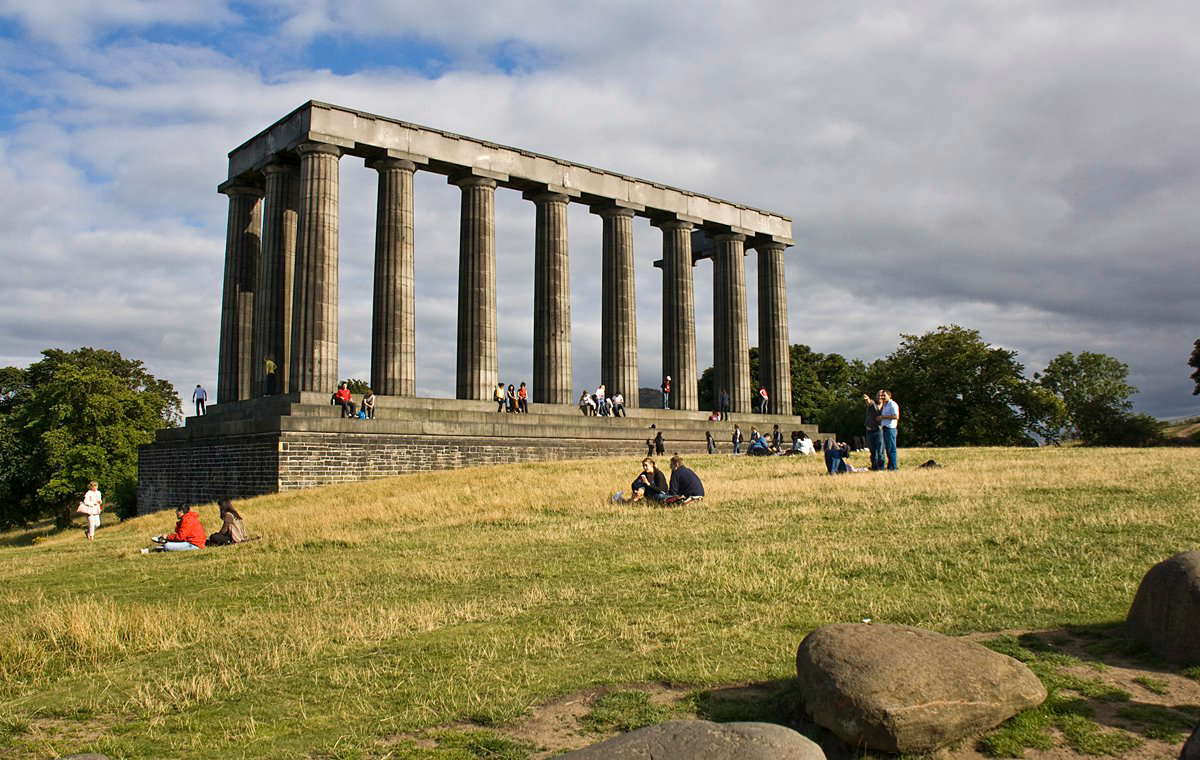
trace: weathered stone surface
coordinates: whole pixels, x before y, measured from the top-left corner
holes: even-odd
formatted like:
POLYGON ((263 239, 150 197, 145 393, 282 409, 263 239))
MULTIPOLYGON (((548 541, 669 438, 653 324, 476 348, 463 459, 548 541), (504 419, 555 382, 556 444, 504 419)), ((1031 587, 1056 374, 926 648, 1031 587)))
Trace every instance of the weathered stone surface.
POLYGON ((1200 760, 1200 725, 1198 725, 1182 749, 1179 760, 1200 760))
POLYGON ((637 730, 589 747, 562 755, 560 760, 693 760, 699 758, 713 760, 824 760, 825 755, 818 745, 792 729, 777 724, 744 722, 720 724, 701 720, 677 720, 637 730))
POLYGON ((1151 568, 1141 582, 1126 620, 1129 633, 1169 661, 1187 664, 1200 663, 1200 560, 1200 550, 1177 554, 1151 568))
POLYGON ((837 624, 817 629, 804 639, 797 652, 797 673, 805 708, 817 723, 828 728, 850 745, 900 753, 925 751, 993 727, 1022 710, 1041 704, 1047 695, 1044 686, 1024 664, 977 644, 912 627, 891 625, 837 624))

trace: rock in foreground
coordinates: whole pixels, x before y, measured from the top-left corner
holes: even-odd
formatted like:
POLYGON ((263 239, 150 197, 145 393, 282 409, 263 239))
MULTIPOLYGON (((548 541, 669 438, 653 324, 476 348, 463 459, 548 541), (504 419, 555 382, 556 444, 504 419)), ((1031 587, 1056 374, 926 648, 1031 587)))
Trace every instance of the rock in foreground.
POLYGON ((1141 582, 1126 620, 1129 634, 1169 661, 1186 664, 1200 663, 1200 565, 1200 550, 1177 554, 1151 568, 1141 582))
POLYGON ((748 722, 720 724, 702 720, 676 720, 640 729, 561 756, 559 760, 690 760, 701 758, 714 760, 825 760, 825 755, 818 745, 792 729, 776 724, 748 722))
POLYGON ((1200 725, 1198 725, 1182 749, 1179 760, 1200 760, 1200 725))
POLYGON ((992 728, 1018 712, 1039 705, 1047 696, 1044 686, 1026 665, 981 645, 913 627, 891 625, 837 624, 816 629, 803 640, 796 655, 800 691, 806 710, 817 723, 829 729, 849 745, 895 753, 928 751, 953 741, 992 728))

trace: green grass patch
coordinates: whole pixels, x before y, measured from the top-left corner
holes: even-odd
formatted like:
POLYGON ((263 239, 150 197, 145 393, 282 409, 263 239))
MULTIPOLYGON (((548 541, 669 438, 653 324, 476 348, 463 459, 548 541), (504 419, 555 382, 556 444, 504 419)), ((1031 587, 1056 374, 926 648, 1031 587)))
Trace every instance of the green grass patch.
POLYGON ((1118 717, 1137 725, 1135 729, 1145 737, 1171 743, 1180 743, 1195 725, 1196 716, 1181 710, 1159 705, 1143 704, 1123 706, 1117 713, 1118 717))
POLYGON ((1055 723, 1062 733, 1068 746, 1081 754, 1097 756, 1101 755, 1118 756, 1138 747, 1144 742, 1140 738, 1120 729, 1104 729, 1093 720, 1081 715, 1066 715, 1060 717, 1055 723))
POLYGON ((597 733, 612 731, 626 732, 662 722, 668 719, 672 711, 669 707, 652 703, 647 693, 635 690, 610 692, 598 698, 590 711, 581 718, 581 723, 586 730, 597 733))
POLYGON ((1181 675, 1182 675, 1193 680, 1200 681, 1200 666, 1192 666, 1181 671, 1181 675))
POLYGON ((1164 695, 1168 694, 1170 690, 1168 682, 1162 679, 1146 675, 1133 678, 1132 681, 1154 694, 1159 695, 1164 695))
POLYGON ((446 731, 438 733, 436 737, 439 749, 449 751, 440 755, 447 760, 458 760, 459 756, 465 760, 526 760, 535 748, 531 745, 513 739, 491 731, 478 730, 474 731, 446 731))

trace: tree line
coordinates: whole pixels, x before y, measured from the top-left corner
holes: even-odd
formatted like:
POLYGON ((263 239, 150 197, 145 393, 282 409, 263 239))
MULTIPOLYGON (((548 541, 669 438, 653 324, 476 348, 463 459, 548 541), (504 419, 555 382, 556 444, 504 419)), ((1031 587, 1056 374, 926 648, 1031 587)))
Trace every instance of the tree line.
MULTIPOLYGON (((869 363, 837 354, 814 352, 807 344, 790 346, 793 413, 846 441, 863 434, 864 408, 861 395, 889 388, 903 408, 899 436, 905 445, 955 446, 972 445, 1000 446, 1054 444, 1071 438, 1089 445, 1145 445, 1160 438, 1161 424, 1151 416, 1133 413, 1131 397, 1138 391, 1127 382, 1128 366, 1111 356, 1090 352, 1061 354, 1029 378, 1015 351, 988 344, 978 331, 951 324, 920 335, 903 334, 895 352, 869 363)), ((714 409, 720 389, 714 388, 714 372, 710 366, 700 377, 699 394, 702 408, 714 409)), ((752 381, 758 383, 758 350, 752 347, 750 358, 752 381)), ((1200 391, 1200 371, 1195 378, 1200 391)))

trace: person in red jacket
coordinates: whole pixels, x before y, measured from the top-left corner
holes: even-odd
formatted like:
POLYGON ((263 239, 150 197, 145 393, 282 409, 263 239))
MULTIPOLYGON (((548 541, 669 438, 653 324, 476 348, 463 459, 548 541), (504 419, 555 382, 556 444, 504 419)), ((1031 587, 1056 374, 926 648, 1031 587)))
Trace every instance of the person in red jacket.
POLYGON ((206 533, 200 521, 198 513, 185 506, 176 507, 177 520, 175 531, 169 535, 162 537, 162 551, 182 551, 200 549, 204 548, 206 541, 206 533))

